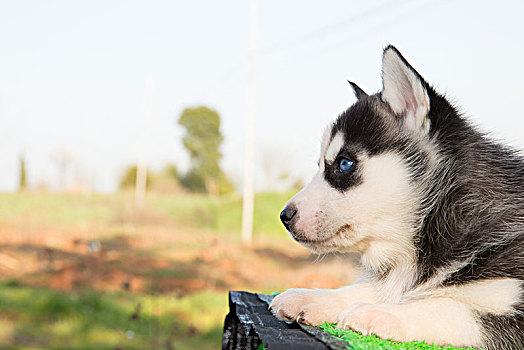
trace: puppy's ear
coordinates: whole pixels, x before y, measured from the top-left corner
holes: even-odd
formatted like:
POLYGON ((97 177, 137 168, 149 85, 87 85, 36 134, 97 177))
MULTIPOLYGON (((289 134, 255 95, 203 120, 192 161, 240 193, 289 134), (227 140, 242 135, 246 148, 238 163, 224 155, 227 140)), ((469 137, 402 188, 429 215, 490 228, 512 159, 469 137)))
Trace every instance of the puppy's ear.
POLYGON ((404 117, 405 125, 417 131, 423 131, 427 132, 429 129, 429 121, 426 117, 430 109, 430 102, 426 87, 427 83, 423 79, 405 59, 396 48, 390 45, 383 51, 382 70, 382 76, 383 84, 382 99, 389 104, 393 111, 398 115, 404 117))
POLYGON ((354 92, 357 99, 358 100, 363 99, 361 98, 366 97, 369 95, 363 91, 358 85, 348 80, 348 82, 351 86, 354 92))

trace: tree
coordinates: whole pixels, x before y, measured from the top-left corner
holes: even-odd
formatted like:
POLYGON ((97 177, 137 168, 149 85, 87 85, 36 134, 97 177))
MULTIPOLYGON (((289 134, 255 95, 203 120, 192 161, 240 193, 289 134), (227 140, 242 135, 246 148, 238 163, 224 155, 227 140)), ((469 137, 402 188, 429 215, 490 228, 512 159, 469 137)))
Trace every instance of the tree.
POLYGON ((223 137, 220 131, 220 115, 215 111, 206 107, 203 106, 199 107, 185 109, 177 122, 186 129, 186 134, 183 139, 183 144, 189 153, 191 161, 191 169, 185 176, 181 177, 181 183, 187 188, 194 191, 206 191, 210 194, 217 194, 221 192, 220 187, 232 189, 232 187, 229 181, 221 169, 219 163, 222 155, 219 149, 223 141, 223 137))
POLYGON ((26 189, 27 185, 26 173, 26 169, 25 160, 23 156, 21 156, 20 159, 20 163, 19 182, 19 190, 22 191, 26 189))

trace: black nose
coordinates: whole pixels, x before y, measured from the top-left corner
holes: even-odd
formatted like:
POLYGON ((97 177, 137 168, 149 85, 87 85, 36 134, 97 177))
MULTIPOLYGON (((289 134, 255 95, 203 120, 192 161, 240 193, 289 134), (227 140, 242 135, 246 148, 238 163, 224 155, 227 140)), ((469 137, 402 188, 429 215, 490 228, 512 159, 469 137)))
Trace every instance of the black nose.
POLYGON ((289 231, 289 227, 292 220, 295 216, 297 212, 297 211, 293 206, 289 206, 284 208, 284 209, 280 214, 280 218, 283 224, 286 228, 289 231))

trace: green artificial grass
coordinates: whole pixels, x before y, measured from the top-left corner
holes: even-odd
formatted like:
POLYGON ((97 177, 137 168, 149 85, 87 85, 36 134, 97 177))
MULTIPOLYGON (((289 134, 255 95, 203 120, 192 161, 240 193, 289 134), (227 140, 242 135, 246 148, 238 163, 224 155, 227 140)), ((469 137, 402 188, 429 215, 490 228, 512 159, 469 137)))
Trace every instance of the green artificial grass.
MULTIPOLYGON (((442 350, 464 350, 466 349, 449 346, 444 347, 423 342, 414 341, 412 342, 399 342, 381 339, 374 335, 366 336, 351 330, 345 330, 337 328, 336 324, 330 324, 326 323, 319 326, 323 331, 333 335, 337 338, 349 343, 348 349, 353 349, 358 350, 362 349, 371 350, 442 350)), ((469 350, 475 350, 470 348, 469 350)))

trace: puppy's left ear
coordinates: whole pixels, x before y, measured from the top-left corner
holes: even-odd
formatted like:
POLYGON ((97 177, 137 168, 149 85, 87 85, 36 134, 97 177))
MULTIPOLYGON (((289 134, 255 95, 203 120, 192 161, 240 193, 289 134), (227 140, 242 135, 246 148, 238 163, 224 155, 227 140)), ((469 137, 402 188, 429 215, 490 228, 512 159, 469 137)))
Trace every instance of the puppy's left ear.
POLYGON ((368 97, 368 94, 365 92, 356 84, 355 83, 348 80, 348 82, 351 86, 354 92, 357 99, 358 100, 359 100, 365 97, 368 97))
POLYGON ((404 118, 405 125, 416 131, 423 131, 427 132, 429 129, 429 120, 427 120, 427 115, 430 109, 430 102, 426 87, 427 85, 423 79, 405 59, 394 46, 389 46, 384 50, 382 64, 382 74, 383 86, 382 97, 384 101, 388 103, 394 112, 398 115, 404 118))

